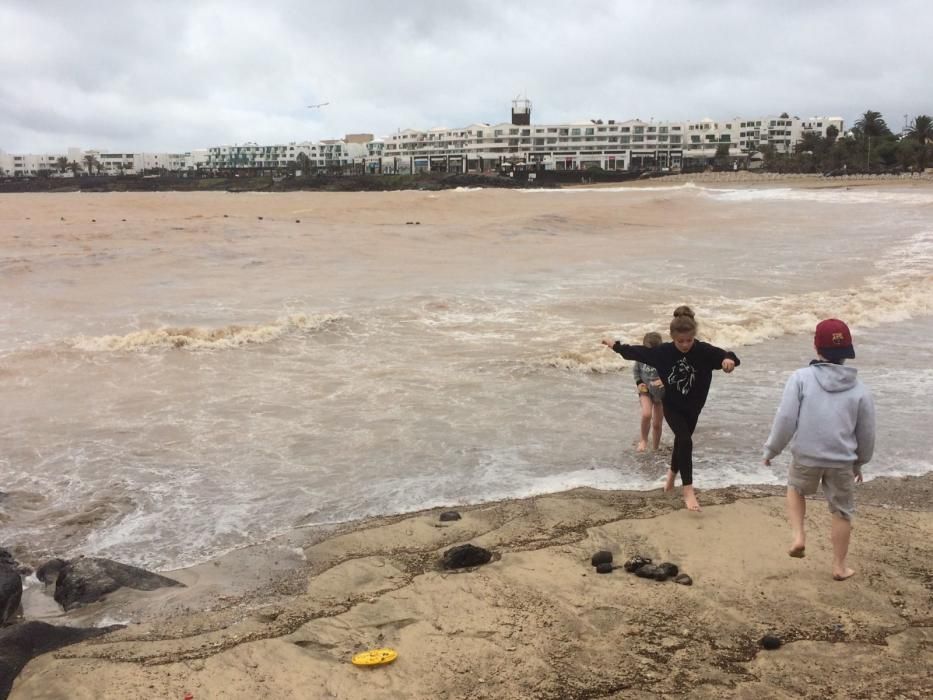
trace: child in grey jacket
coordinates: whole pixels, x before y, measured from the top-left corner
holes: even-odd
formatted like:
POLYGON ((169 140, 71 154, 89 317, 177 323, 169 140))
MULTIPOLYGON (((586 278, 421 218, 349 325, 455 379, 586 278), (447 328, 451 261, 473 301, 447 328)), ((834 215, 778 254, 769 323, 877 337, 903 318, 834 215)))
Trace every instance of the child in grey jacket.
POLYGON ((787 511, 794 538, 789 555, 798 558, 805 556, 804 520, 806 505, 805 496, 814 494, 821 483, 832 517, 833 579, 842 581, 856 573, 846 565, 846 559, 851 533, 851 519, 854 513, 854 483, 862 481, 861 467, 872 459, 875 436, 875 412, 871 392, 858 378, 856 369, 844 366, 844 360, 855 357, 850 331, 844 322, 829 318, 817 325, 814 342, 819 359, 812 361, 808 367, 795 371, 788 381, 769 437, 764 448, 764 462, 767 466, 790 443, 793 457, 788 476, 787 511))
MULTIPOLYGON (((652 446, 655 451, 659 448, 664 416, 663 401, 665 387, 655 368, 635 360, 633 367, 633 373, 641 409, 640 438, 636 451, 642 452, 647 449, 649 429, 653 429, 652 446)), ((663 341, 661 335, 656 332, 648 332, 643 339, 643 345, 650 348, 660 345, 663 341)))

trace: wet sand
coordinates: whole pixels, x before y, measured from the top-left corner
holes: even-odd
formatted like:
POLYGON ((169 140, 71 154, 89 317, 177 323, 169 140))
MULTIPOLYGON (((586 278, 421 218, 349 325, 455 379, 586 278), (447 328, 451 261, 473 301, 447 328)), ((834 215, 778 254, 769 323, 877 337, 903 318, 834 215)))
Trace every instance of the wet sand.
MULTIPOLYGON (((109 600, 56 619, 76 625, 133 620, 126 629, 34 659, 17 679, 11 698, 201 698, 656 698, 928 697, 933 688, 933 514, 933 474, 914 478, 878 479, 862 486, 849 563, 858 574, 842 584, 830 578, 829 514, 820 498, 809 500, 807 558, 794 560, 785 554, 789 538, 780 486, 733 488, 702 492, 703 513, 687 513, 676 493, 579 490, 461 509, 462 521, 439 523, 437 510, 346 525, 329 532, 299 529, 268 543, 241 549, 202 565, 168 573, 189 586, 146 594, 119 592, 109 600), (635 552, 679 564, 695 581, 691 587, 639 579, 621 570, 597 576, 588 561, 599 549, 611 549, 618 564, 635 552), (467 541, 493 550, 493 562, 473 570, 446 573, 437 566, 443 550, 467 541), (349 664, 353 653, 375 647, 394 647, 400 656, 391 666, 364 669, 349 664), (757 641, 768 632, 782 637, 785 646, 775 651, 761 651, 757 641)), ((35 587, 27 595, 27 609, 37 610, 45 594, 35 587)))

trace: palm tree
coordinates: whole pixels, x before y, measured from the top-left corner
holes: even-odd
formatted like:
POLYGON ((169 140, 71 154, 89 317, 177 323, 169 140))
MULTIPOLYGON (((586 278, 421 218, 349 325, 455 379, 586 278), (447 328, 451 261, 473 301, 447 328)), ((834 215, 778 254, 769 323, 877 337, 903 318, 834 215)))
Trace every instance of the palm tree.
POLYGON ((905 136, 910 139, 916 140, 919 144, 919 150, 917 158, 918 166, 921 173, 925 170, 927 149, 927 142, 933 142, 933 119, 927 115, 920 115, 915 117, 914 121, 905 132, 905 136))
POLYGON ((96 165, 98 164, 96 157, 92 154, 86 154, 83 158, 88 174, 92 175, 96 165))
POLYGON ((75 161, 70 162, 69 167, 75 177, 82 169, 80 164, 75 161))
POLYGON ((301 172, 303 177, 310 175, 311 165, 311 161, 307 154, 303 152, 299 152, 296 158, 296 163, 297 167, 301 172))
POLYGON ((855 128, 868 137, 876 137, 890 135, 890 130, 887 125, 880 112, 868 110, 855 122, 855 128))
POLYGON ((925 145, 929 141, 933 141, 933 118, 927 115, 920 115, 915 118, 913 123, 908 128, 905 135, 909 138, 917 139, 921 145, 925 145))
POLYGON ((56 164, 60 173, 65 173, 69 166, 69 162, 66 156, 62 156, 56 159, 56 164))

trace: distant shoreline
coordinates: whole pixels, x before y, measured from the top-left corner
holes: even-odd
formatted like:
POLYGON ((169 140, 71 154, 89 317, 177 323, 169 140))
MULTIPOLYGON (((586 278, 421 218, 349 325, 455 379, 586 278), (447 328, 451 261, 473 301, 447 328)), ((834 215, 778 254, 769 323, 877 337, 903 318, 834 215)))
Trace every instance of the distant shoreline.
POLYGON ((320 175, 293 178, 253 177, 179 177, 175 176, 155 177, 122 177, 100 176, 96 177, 8 179, 0 182, 0 193, 21 193, 118 192, 218 191, 243 192, 331 191, 335 192, 421 190, 433 191, 468 187, 501 188, 554 187, 552 183, 536 184, 501 176, 470 174, 445 174, 403 175, 320 175))
POLYGON ((631 173, 600 172, 590 175, 585 183, 577 182, 578 174, 563 171, 532 181, 496 175, 438 173, 411 175, 321 175, 294 178, 252 177, 122 177, 100 176, 96 177, 8 179, 0 181, 0 194, 23 193, 119 192, 288 192, 303 191, 336 192, 397 191, 436 191, 461 188, 509 189, 639 187, 686 183, 764 185, 781 184, 821 188, 884 185, 928 186, 933 183, 933 172, 920 175, 863 174, 827 176, 817 173, 776 173, 745 170, 741 171, 638 175, 631 173))

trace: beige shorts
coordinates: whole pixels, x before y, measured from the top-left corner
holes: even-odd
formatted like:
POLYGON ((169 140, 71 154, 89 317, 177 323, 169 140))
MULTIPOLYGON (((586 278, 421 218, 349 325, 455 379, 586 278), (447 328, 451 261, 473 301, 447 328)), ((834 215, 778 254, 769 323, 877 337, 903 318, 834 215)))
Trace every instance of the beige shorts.
POLYGON ((802 466, 792 462, 789 469, 788 478, 788 485, 804 496, 812 495, 816 493, 818 487, 822 482, 822 489, 828 505, 830 512, 835 513, 848 520, 855 514, 854 490, 854 469, 844 467, 830 468, 802 466))

